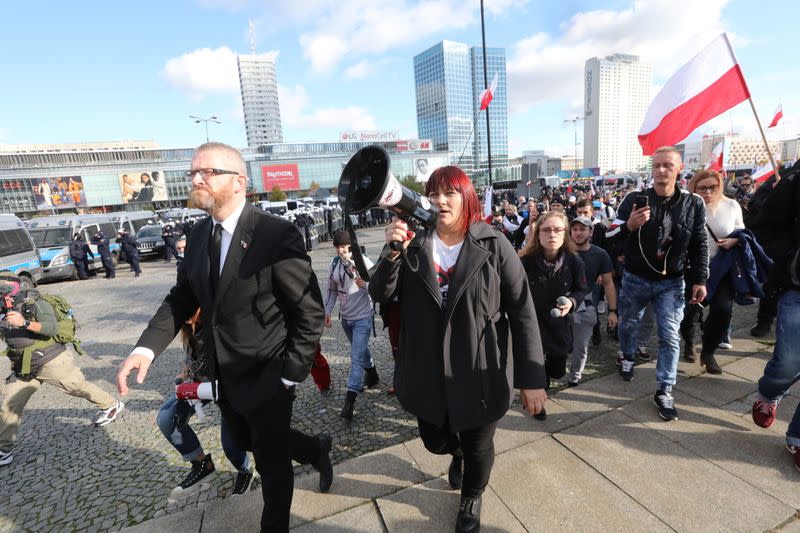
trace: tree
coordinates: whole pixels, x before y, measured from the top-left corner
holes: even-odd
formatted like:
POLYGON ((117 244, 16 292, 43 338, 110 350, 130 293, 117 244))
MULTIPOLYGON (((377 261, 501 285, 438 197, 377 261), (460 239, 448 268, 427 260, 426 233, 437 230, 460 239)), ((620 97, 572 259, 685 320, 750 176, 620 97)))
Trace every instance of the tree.
POLYGON ((416 177, 412 175, 408 175, 399 179, 400 184, 420 194, 424 194, 424 183, 416 181, 416 177))
POLYGON ((308 194, 309 196, 313 196, 316 191, 320 189, 320 184, 315 181, 312 180, 311 184, 309 186, 308 190, 308 194))
POLYGON ((279 185, 274 185, 270 194, 271 201, 283 201, 287 199, 286 193, 281 189, 279 185))

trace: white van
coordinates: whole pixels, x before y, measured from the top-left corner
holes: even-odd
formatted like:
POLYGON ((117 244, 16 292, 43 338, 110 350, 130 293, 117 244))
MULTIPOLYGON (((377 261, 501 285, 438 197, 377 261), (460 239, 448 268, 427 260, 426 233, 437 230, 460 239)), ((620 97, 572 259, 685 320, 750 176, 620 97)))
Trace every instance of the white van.
POLYGON ((42 275, 42 265, 36 245, 20 219, 12 214, 0 214, 0 270, 12 272, 19 277, 21 285, 24 290, 34 288, 42 275))

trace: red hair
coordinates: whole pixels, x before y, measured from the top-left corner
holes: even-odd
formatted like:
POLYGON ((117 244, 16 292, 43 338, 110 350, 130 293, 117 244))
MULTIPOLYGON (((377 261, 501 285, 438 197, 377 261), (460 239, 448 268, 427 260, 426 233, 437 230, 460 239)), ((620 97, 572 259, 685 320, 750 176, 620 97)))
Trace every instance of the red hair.
POLYGON ((465 172, 456 166, 450 165, 434 170, 426 184, 425 190, 425 194, 429 195, 434 191, 442 191, 455 190, 460 194, 462 201, 462 209, 460 217, 461 230, 466 233, 470 225, 474 222, 478 222, 483 220, 482 213, 482 209, 476 192, 470 179, 465 172))

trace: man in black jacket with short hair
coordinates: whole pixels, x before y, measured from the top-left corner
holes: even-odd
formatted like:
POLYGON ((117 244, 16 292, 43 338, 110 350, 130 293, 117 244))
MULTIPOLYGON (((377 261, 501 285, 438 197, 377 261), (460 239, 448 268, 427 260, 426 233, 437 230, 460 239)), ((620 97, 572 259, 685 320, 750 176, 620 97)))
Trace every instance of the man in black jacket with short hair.
POLYGON ((705 282, 708 276, 708 250, 705 226, 705 207, 702 198, 677 188, 677 180, 683 167, 681 154, 673 147, 661 147, 654 153, 652 164, 653 186, 644 190, 634 192, 625 197, 606 235, 609 242, 624 241, 624 271, 619 299, 619 340, 624 359, 620 360, 619 375, 625 381, 632 381, 638 329, 646 306, 651 303, 658 324, 659 350, 656 376, 658 386, 653 400, 663 420, 678 419, 671 390, 676 381, 681 338, 678 330, 683 316, 685 282, 691 285, 691 304, 699 304, 706 296, 705 282))

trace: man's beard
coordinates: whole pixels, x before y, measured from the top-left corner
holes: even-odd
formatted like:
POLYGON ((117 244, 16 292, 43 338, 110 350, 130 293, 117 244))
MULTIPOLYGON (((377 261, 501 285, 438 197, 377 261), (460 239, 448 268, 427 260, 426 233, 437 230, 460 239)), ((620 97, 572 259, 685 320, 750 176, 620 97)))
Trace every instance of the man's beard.
POLYGON ((189 196, 188 202, 188 206, 192 208, 197 208, 205 211, 210 214, 214 214, 217 210, 228 202, 233 196, 233 191, 229 189, 224 189, 215 193, 206 189, 192 189, 189 196))
POLYGON ((573 242, 574 242, 576 246, 583 246, 590 241, 590 237, 588 237, 580 243, 578 240, 573 237, 573 242))

